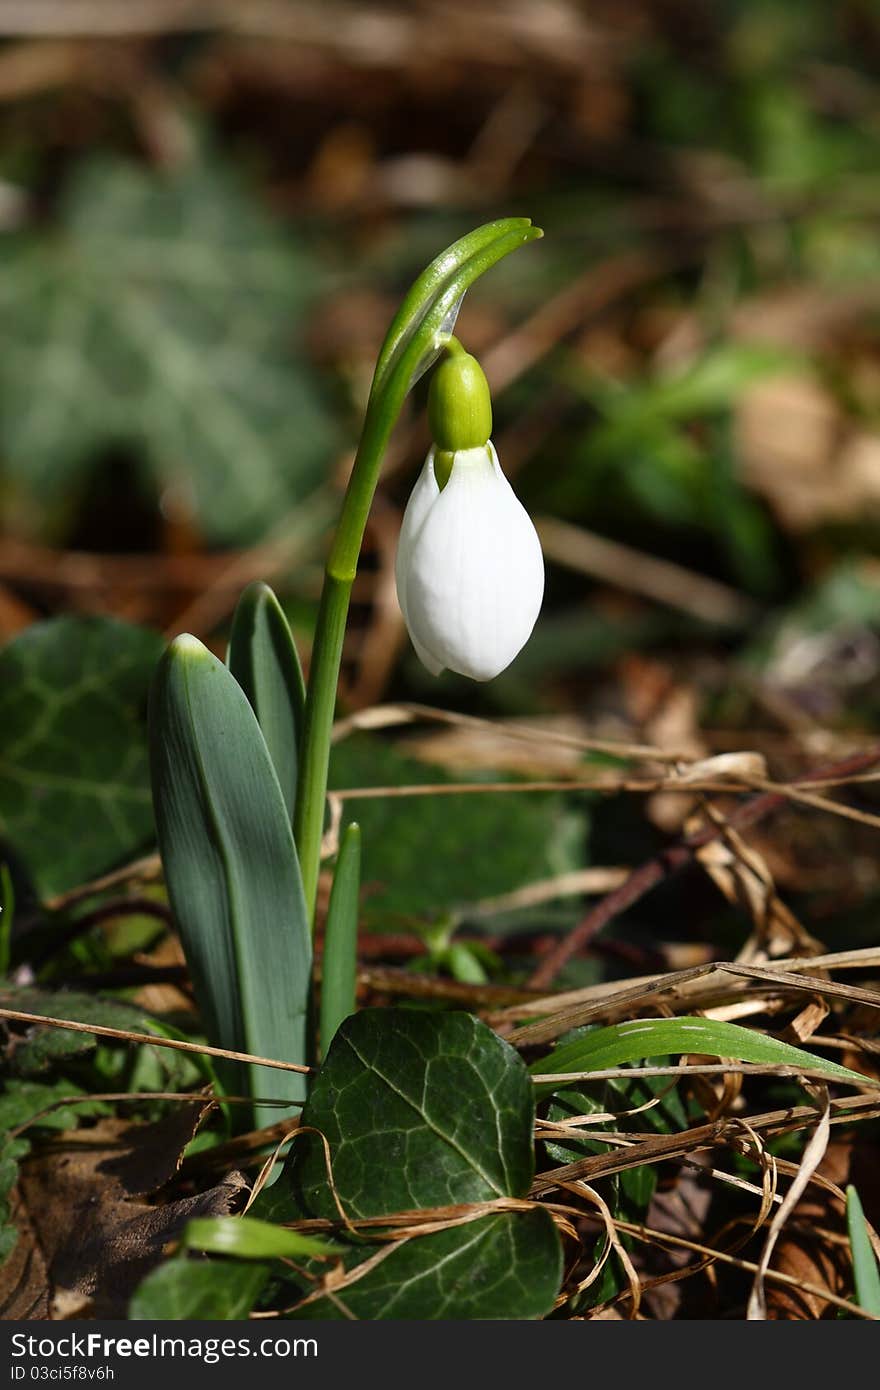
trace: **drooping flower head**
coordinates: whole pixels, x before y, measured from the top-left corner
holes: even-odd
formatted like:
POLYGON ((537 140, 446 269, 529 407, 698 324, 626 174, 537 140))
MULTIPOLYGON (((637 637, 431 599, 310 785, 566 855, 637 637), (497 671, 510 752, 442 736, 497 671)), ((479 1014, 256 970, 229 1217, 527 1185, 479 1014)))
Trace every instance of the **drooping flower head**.
POLYGON ((396 567, 398 598, 415 650, 426 667, 435 675, 446 668, 480 681, 490 680, 509 665, 529 638, 541 607, 544 585, 543 557, 535 528, 504 475, 491 439, 491 404, 485 376, 476 360, 463 352, 453 338, 454 348, 436 371, 429 396, 429 419, 435 440, 406 508, 399 540, 396 567))

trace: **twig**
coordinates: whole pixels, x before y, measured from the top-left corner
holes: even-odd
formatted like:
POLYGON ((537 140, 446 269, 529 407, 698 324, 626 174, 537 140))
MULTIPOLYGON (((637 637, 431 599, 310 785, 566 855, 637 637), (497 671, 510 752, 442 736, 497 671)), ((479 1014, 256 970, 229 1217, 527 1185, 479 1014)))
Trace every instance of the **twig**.
MULTIPOLYGON (((696 851, 719 837, 721 829, 714 825, 682 839, 636 869, 618 889, 614 890, 597 904, 538 966, 528 983, 535 988, 547 988, 570 959, 586 947, 593 938, 616 917, 640 900, 647 892, 691 863, 696 851)), ((785 805, 788 798, 784 790, 776 790, 757 795, 728 816, 728 823, 736 829, 752 826, 769 814, 785 805)), ((880 761, 880 744, 792 780, 793 784, 831 777, 842 777, 863 771, 880 761)))
POLYGON ((309 1073, 314 1069, 307 1066, 181 1040, 164 1038, 159 1036, 62 1019, 0 1007, 0 1017, 12 1020, 112 1038, 124 1041, 215 1057, 299 1073, 309 1073))
MULTIPOLYGON (((657 1243, 706 1255, 716 1260, 750 1273, 757 1273, 759 1268, 756 1263, 675 1235, 626 1221, 615 1219, 616 1228, 643 1242, 657 1243)), ((855 1316, 874 1321, 874 1315, 859 1305, 842 1298, 821 1286, 806 1282, 798 1277, 781 1271, 767 1270, 765 1276, 768 1281, 801 1290, 816 1295, 855 1316)), ((611 1301, 615 1302, 631 1297, 626 1290, 611 1301)), ((702 1263, 697 1269, 681 1271, 680 1278, 705 1267, 702 1263)))
POLYGON ((545 556, 550 561, 577 572, 649 598, 683 612, 703 622, 728 627, 741 627, 758 611, 750 600, 726 584, 689 570, 676 563, 647 554, 552 517, 541 517, 535 520, 545 556))

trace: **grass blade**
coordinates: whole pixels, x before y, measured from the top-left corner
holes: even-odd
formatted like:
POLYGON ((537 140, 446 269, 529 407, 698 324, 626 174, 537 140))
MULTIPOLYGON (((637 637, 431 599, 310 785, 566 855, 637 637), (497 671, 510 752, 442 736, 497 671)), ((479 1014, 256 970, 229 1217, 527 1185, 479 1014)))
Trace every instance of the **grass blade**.
MULTIPOLYGON (((842 1066, 773 1038, 735 1024, 694 1017, 646 1019, 612 1025, 588 1033, 555 1049, 549 1056, 534 1063, 530 1069, 534 1075, 601 1070, 651 1057, 670 1054, 695 1053, 760 1064, 798 1066, 820 1071, 832 1078, 869 1083, 870 1079, 842 1066)), ((554 1083, 539 1083, 539 1094, 553 1092, 554 1083)))
POLYGON ((268 585, 257 581, 246 588, 239 599, 233 619, 227 656, 227 665, 246 695, 254 711, 273 764, 289 814, 292 819, 296 793, 299 743, 305 699, 305 686, 297 652, 287 620, 275 595, 268 585))
POLYGON ((856 1302, 875 1317, 880 1318, 880 1267, 870 1239, 858 1191, 851 1185, 846 1189, 847 1220, 853 1265, 856 1302))
POLYGON ((355 1011, 356 985, 356 960, 360 871, 361 836, 359 826, 353 822, 344 831, 340 845, 327 914, 322 972, 320 1019, 321 1053, 325 1055, 340 1024, 355 1011))
POLYGON ((261 1219, 244 1216, 194 1218, 187 1224, 184 1234, 184 1244, 187 1249, 245 1259, 299 1258, 306 1257, 328 1258, 341 1250, 337 1244, 318 1237, 301 1234, 261 1219))
MULTIPOLYGON (((231 673, 195 637, 179 636, 160 660, 150 698, 151 771, 158 838, 170 901, 180 931, 201 1012, 212 1043, 295 1063, 307 1062, 311 945, 299 868, 286 809, 275 772, 251 706, 231 673)), ((300 1101, 306 1096, 304 1076, 244 1066, 228 1082, 253 1094, 300 1101)), ((278 1118, 278 1111, 264 1110, 259 1119, 278 1118)))

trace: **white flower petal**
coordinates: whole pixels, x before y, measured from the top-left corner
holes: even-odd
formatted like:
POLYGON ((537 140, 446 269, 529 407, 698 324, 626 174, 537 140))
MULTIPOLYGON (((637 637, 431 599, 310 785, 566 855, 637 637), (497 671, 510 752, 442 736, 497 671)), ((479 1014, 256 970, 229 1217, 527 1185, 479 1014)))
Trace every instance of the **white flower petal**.
MULTIPOLYGON (((408 627, 407 584, 409 568, 414 544, 421 528, 432 506, 440 494, 433 469, 434 449, 432 446, 406 507, 399 537, 395 565, 395 572, 398 601, 408 627)), ((410 636, 419 659, 433 675, 439 675, 444 668, 442 662, 437 660, 410 631, 410 636)))
POLYGON ((435 449, 431 447, 405 510, 398 541, 395 565, 395 572, 398 600, 405 620, 407 621, 407 584, 410 561, 415 540, 433 504, 441 494, 435 478, 433 464, 435 449))
POLYGON ((475 680, 490 680, 508 666, 528 639, 540 610, 544 584, 543 558, 535 528, 502 472, 493 445, 457 453, 448 483, 427 508, 419 501, 420 524, 409 533, 404 560, 403 607, 410 635, 440 663, 475 680))

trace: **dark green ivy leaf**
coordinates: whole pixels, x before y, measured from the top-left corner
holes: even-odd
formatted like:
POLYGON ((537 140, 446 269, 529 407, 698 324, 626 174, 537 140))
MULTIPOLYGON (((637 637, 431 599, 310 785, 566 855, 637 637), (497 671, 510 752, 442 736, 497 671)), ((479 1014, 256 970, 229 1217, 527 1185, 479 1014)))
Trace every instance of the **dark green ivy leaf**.
POLYGON ((48 897, 84 881, 135 855, 149 843, 153 834, 145 729, 146 698, 153 669, 163 646, 159 635, 144 629, 102 617, 63 617, 30 627, 0 651, 0 834, 20 856, 41 895, 48 897))
POLYGON ((106 156, 80 162, 62 199, 58 227, 41 239, 7 238, 0 302, 3 331, 0 358, 0 449, 10 476, 46 501, 81 480, 104 450, 130 446, 145 464, 158 491, 173 485, 176 507, 191 508, 212 540, 243 541, 256 536, 319 481, 333 433, 308 373, 291 348, 299 315, 316 281, 315 267, 270 218, 241 180, 220 161, 203 156, 175 170, 155 171, 106 156))
MULTIPOLYGON (((338 1207, 328 1184, 324 1146, 313 1128, 327 1139, 336 1197, 351 1218, 389 1215, 396 1212, 525 1197, 533 1174, 534 1097, 524 1065, 511 1047, 471 1015, 384 1008, 359 1012, 341 1024, 314 1084, 303 1115, 303 1127, 270 1204, 275 1220, 306 1214, 338 1218, 338 1207)), ((427 1318, 541 1318, 551 1309, 561 1278, 561 1248, 550 1214, 537 1206, 528 1211, 502 1211, 397 1244, 355 1281, 301 1306, 302 1317, 427 1318)), ((376 1253, 376 1245, 348 1243, 347 1270, 376 1253)))
POLYGON ((267 1266, 250 1263, 210 1261, 179 1254, 158 1267, 142 1282, 131 1302, 128 1316, 133 1320, 234 1320, 247 1318, 268 1278, 267 1266))

